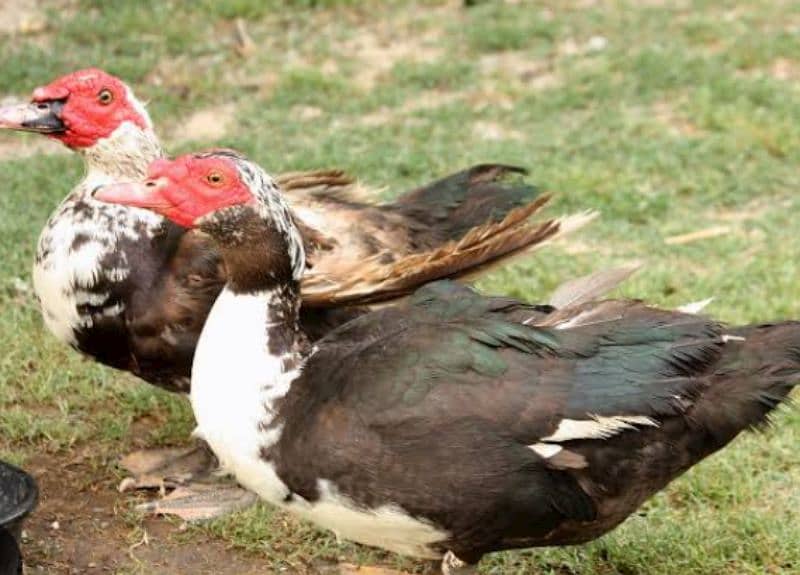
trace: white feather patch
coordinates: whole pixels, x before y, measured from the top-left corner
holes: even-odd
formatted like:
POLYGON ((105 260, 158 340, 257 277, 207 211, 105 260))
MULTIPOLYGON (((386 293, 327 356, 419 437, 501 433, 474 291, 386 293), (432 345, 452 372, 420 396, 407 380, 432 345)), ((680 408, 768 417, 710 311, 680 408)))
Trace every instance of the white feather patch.
POLYGON ((579 420, 565 419, 560 422, 556 431, 550 436, 542 438, 542 442, 560 442, 581 439, 607 439, 623 431, 636 429, 637 426, 643 426, 658 427, 659 423, 649 417, 629 415, 608 416, 595 416, 587 420, 579 420))
POLYGON ((125 309, 124 303, 119 302, 113 305, 103 308, 102 314, 107 317, 115 317, 120 315, 125 309))
POLYGON ((594 314, 594 309, 590 309, 581 312, 567 320, 562 322, 555 325, 554 328, 559 330, 568 329, 584 324, 582 323, 594 314))
POLYGON ((728 334, 724 334, 723 333, 722 338, 723 343, 727 343, 733 341, 741 342, 746 341, 746 338, 739 336, 732 335, 728 334))
POLYGON ((541 442, 528 446, 541 457, 545 459, 548 459, 556 455, 564 449, 560 446, 541 442))
POLYGON ((150 131, 154 128, 150 117, 143 103, 136 98, 129 86, 125 85, 126 96, 129 104, 141 117, 150 131))
POLYGON ((287 393, 291 383, 299 374, 298 370, 283 372, 281 358, 270 355, 267 325, 269 318, 269 307, 272 296, 266 293, 236 294, 226 288, 221 293, 213 305, 198 342, 192 369, 192 382, 190 398, 199 430, 223 464, 235 472, 240 482, 268 499, 282 498, 286 493, 286 488, 265 465, 259 454, 261 447, 268 447, 280 437, 280 429, 276 427, 259 433, 259 424, 270 421, 269 415, 276 400, 287 393))
POLYGON ((100 306, 109 298, 109 293, 93 293, 80 290, 76 290, 74 294, 74 300, 76 305, 85 305, 100 306))
POLYGON ((703 309, 713 302, 714 298, 711 297, 706 299, 694 302, 687 303, 676 308, 676 312, 677 311, 684 313, 692 314, 696 314, 700 313, 703 309))
POLYGON ((437 528, 430 523, 413 517, 396 505, 384 505, 374 508, 364 508, 357 505, 347 497, 341 494, 332 482, 321 478, 317 483, 320 498, 312 504, 295 495, 293 503, 286 505, 287 509, 323 527, 334 531, 340 538, 418 558, 437 559, 442 557, 441 553, 431 548, 431 545, 448 539, 450 534, 437 528))

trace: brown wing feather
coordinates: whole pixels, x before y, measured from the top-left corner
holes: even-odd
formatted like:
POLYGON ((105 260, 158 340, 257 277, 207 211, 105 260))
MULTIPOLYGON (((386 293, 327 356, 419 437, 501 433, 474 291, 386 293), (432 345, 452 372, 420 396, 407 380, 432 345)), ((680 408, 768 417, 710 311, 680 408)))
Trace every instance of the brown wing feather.
POLYGON ((336 169, 324 169, 322 170, 289 172, 276 175, 275 180, 282 191, 286 193, 291 202, 301 202, 317 203, 324 200, 353 204, 376 204, 379 200, 378 196, 381 190, 369 187, 362 184, 342 170, 336 169))
POLYGON ((528 204, 512 210, 503 220, 474 227, 459 240, 448 242, 435 249, 413 254, 390 262, 380 254, 367 260, 343 262, 340 254, 333 250, 328 257, 322 257, 314 269, 308 272, 302 281, 302 295, 305 306, 324 307, 335 305, 374 303, 406 295, 423 284, 437 279, 458 278, 484 270, 488 266, 543 245, 561 232, 565 220, 551 219, 541 222, 529 222, 530 218, 542 208, 549 198, 543 196, 528 204))

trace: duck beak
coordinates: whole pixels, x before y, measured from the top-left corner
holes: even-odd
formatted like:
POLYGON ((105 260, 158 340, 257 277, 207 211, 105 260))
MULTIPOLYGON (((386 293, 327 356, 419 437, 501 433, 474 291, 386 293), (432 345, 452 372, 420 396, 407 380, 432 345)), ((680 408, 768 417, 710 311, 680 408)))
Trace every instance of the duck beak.
POLYGON ((171 203, 162 195, 170 181, 166 178, 159 178, 140 182, 118 183, 99 186, 95 189, 93 194, 94 198, 104 202, 157 210, 171 207, 171 203))
POLYGON ((12 105, 0 108, 0 129, 5 129, 34 132, 46 134, 62 133, 66 131, 66 126, 60 116, 64 101, 53 100, 55 101, 35 102, 27 104, 12 105))

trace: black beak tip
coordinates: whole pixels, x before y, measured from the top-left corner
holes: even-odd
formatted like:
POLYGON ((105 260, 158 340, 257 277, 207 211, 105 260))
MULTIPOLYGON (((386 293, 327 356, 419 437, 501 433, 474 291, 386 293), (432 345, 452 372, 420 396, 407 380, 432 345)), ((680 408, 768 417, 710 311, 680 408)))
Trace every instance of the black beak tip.
POLYGON ((32 105, 36 106, 37 114, 35 118, 22 124, 23 128, 33 131, 37 131, 43 133, 62 133, 66 130, 66 126, 61 116, 65 101, 61 100, 55 100, 48 102, 40 102, 32 105))

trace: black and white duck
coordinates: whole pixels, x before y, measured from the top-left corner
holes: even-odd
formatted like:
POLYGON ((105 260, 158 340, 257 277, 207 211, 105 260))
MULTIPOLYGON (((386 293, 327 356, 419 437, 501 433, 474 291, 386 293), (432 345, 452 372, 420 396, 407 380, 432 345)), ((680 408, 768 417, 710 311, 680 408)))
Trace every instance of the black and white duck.
MULTIPOLYGON (((0 108, 0 128, 41 133, 66 145, 83 157, 87 173, 50 217, 40 236, 33 271, 33 283, 46 326, 62 341, 102 363, 129 372, 150 383, 170 391, 188 392, 194 349, 209 310, 226 281, 225 266, 214 243, 206 236, 153 212, 130 206, 103 204, 90 195, 98 185, 144 178, 149 164, 164 155, 146 108, 124 81, 96 68, 73 72, 35 90, 30 103, 0 108)), ((502 165, 478 165, 400 196, 393 202, 377 205, 357 199, 367 194, 340 171, 296 172, 277 177, 299 219, 295 219, 307 249, 301 285, 304 305, 300 318, 304 333, 312 340, 361 312, 359 305, 397 298, 432 279, 463 276, 541 245, 587 221, 585 217, 532 219, 548 199, 535 188, 511 177, 524 170, 502 165)), ((140 475, 170 474, 174 462, 180 467, 188 460, 147 456, 157 470, 140 475)), ((206 458, 200 455, 200 468, 204 470, 206 458)))
POLYGON ((486 297, 456 283, 443 280, 423 287, 405 302, 360 316, 311 344, 298 327, 305 248, 291 211, 272 178, 241 156, 213 153, 181 157, 143 183, 100 188, 97 199, 150 209, 207 233, 216 243, 228 271, 227 281, 203 329, 193 364, 191 399, 199 430, 227 470, 263 499, 334 531, 346 539, 416 557, 440 560, 444 574, 470 573, 484 554, 503 549, 576 544, 595 539, 617 526, 651 496, 707 456, 724 447, 742 431, 762 425, 800 379, 800 322, 730 328, 700 315, 654 308, 637 301, 612 300, 586 303, 557 310, 502 297, 486 297))

